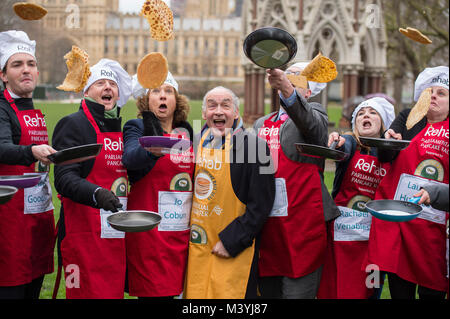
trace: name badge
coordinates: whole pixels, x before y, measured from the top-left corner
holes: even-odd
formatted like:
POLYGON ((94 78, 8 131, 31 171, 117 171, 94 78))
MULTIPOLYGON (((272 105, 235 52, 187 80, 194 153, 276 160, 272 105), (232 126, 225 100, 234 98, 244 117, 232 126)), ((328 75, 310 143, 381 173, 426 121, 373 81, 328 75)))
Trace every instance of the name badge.
MULTIPOLYGON (((33 187, 25 188, 24 191, 24 214, 37 214, 46 212, 54 209, 52 201, 52 192, 50 184, 49 177, 48 173, 41 173, 41 178, 38 184, 33 187)), ((26 175, 35 174, 37 173, 23 173, 26 175)))
POLYGON ((190 212, 192 204, 192 192, 181 192, 163 191, 159 191, 158 212, 162 218, 160 223, 158 226, 158 231, 183 231, 189 229, 190 212))
MULTIPOLYGON (((100 208, 101 233, 101 238, 107 239, 120 238, 124 238, 125 236, 125 232, 119 231, 111 227, 111 225, 107 222, 107 218, 114 213, 110 211, 106 211, 100 208)), ((122 209, 125 210, 127 209, 127 198, 125 197, 119 197, 119 199, 122 205, 123 205, 122 209)))
POLYGON ((288 216, 288 201, 287 194, 286 183, 284 178, 277 178, 275 179, 276 191, 275 198, 272 210, 269 216, 270 217, 284 217, 288 216))
MULTIPOLYGON (((440 184, 442 183, 433 180, 429 180, 424 178, 412 175, 406 174, 401 174, 394 198, 394 200, 398 200, 407 201, 412 198, 414 194, 418 193, 423 185, 431 183, 432 184, 440 184)), ((420 218, 432 222, 440 224, 445 225, 446 219, 446 212, 435 209, 430 206, 422 205, 423 210, 417 218, 420 218)))
POLYGON ((356 210, 346 207, 338 206, 341 214, 334 222, 334 241, 368 241, 371 226, 372 216, 367 212, 356 210))

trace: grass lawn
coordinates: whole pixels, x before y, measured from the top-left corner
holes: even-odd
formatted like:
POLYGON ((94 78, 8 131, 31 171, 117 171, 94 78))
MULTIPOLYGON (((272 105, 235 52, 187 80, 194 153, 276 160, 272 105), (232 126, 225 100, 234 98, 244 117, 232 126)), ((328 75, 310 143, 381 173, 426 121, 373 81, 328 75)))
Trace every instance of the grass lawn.
MULTIPOLYGON (((50 141, 51 141, 53 131, 56 124, 61 118, 78 110, 79 106, 78 104, 65 104, 49 102, 36 102, 36 107, 41 109, 45 115, 46 122, 50 141)), ((51 299, 53 288, 56 277, 56 270, 57 266, 56 259, 56 251, 55 254, 55 272, 45 276, 40 298, 45 299, 51 299)), ((136 117, 137 110, 134 101, 129 101, 122 109, 121 114, 123 119, 121 124, 125 124, 127 121, 136 117)), ((201 101, 191 101, 191 111, 188 120, 192 125, 194 120, 201 120, 201 101)), ((330 103, 328 107, 329 119, 330 122, 338 123, 341 115, 341 110, 340 106, 334 103, 330 103)), ((52 183, 53 197, 53 201, 55 208, 55 222, 57 222, 59 218, 60 203, 53 185, 53 170, 50 171, 50 179, 52 183)), ((330 192, 331 190, 334 177, 334 171, 325 171, 325 182, 330 192)), ((62 276, 60 287, 57 298, 61 299, 65 298, 64 280, 64 276, 62 276)), ((385 288, 383 291, 382 298, 390 298, 389 291, 385 288)), ((241 105, 241 115, 243 111, 243 107, 241 105)), ((194 125, 194 131, 197 126, 194 125)), ((267 105, 265 110, 268 110, 267 105)))

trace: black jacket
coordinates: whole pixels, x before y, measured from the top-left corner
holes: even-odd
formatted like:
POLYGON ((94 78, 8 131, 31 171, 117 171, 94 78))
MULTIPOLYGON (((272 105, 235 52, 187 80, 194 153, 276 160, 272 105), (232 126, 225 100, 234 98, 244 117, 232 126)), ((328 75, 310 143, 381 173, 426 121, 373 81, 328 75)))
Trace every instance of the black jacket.
MULTIPOLYGON (((392 123, 390 127, 394 132, 402 134, 402 140, 411 140, 425 128, 427 124, 426 116, 409 130, 407 130, 406 125, 407 120, 408 116, 412 109, 405 109, 399 113, 395 119, 392 123)), ((400 151, 396 151, 384 149, 380 149, 378 152, 378 157, 381 162, 392 162, 398 155, 400 151)))
MULTIPOLYGON (((54 182, 57 192, 63 196, 81 204, 95 207, 95 202, 92 195, 99 186, 91 183, 86 179, 94 166, 95 158, 84 162, 60 166, 54 165, 54 182)), ((97 143, 97 136, 94 128, 88 120, 81 107, 79 111, 62 118, 57 124, 54 131, 52 141, 53 148, 57 150, 62 150, 71 147, 97 143)), ((104 106, 100 104, 87 100, 85 100, 88 108, 92 114, 101 132, 121 132, 121 118, 107 119, 104 116, 104 106)))
MULTIPOLYGON (((19 144, 21 137, 21 129, 19 121, 14 111, 7 100, 5 98, 2 90, 0 93, 0 164, 29 166, 36 161, 32 153, 31 148, 34 144, 23 146, 19 144)), ((20 98, 15 100, 15 104, 19 110, 30 110, 34 109, 32 98, 20 98)))

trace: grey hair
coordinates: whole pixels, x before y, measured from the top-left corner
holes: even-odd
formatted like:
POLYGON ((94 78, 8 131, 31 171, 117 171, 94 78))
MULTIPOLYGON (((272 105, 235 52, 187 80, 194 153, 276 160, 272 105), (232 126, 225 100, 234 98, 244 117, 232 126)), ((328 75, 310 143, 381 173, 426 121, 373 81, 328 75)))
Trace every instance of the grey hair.
POLYGON ((204 96, 202 106, 202 111, 205 111, 206 109, 206 99, 209 94, 214 91, 218 89, 223 89, 227 91, 232 97, 232 102, 236 111, 239 111, 239 99, 233 91, 225 87, 221 86, 218 86, 208 91, 204 96))

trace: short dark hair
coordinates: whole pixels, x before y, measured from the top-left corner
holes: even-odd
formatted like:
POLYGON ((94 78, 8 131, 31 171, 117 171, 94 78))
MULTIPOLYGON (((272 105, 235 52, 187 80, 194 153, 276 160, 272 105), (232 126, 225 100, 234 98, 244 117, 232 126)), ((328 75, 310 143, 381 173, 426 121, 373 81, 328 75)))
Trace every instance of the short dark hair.
MULTIPOLYGON (((6 63, 3 69, 2 68, 2 73, 5 74, 6 74, 7 70, 7 65, 6 63)), ((3 90, 7 89, 6 88, 6 83, 2 81, 3 90)))

